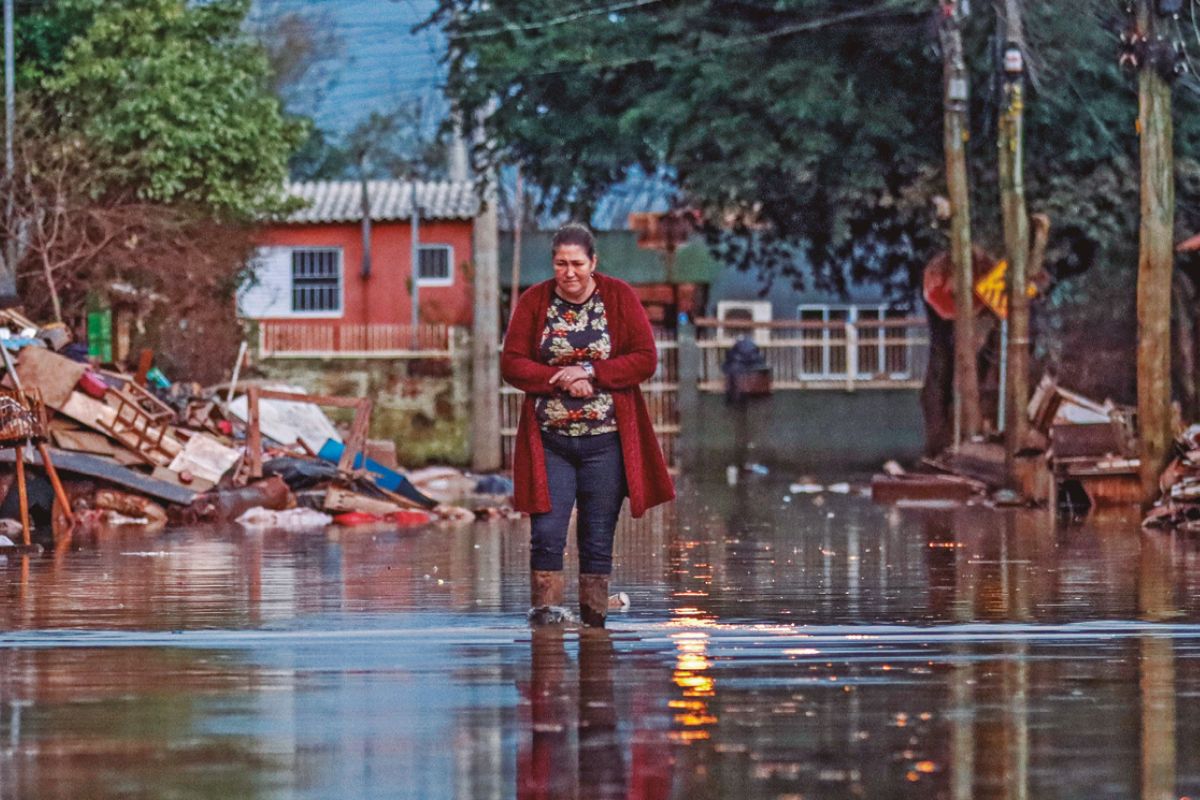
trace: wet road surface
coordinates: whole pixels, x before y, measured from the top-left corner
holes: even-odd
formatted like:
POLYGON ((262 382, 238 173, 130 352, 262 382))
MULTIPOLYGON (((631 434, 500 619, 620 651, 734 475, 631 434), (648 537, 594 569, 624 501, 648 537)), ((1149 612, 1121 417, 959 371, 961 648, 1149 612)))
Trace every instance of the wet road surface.
POLYGON ((1046 512, 877 507, 858 495, 789 495, 786 480, 769 477, 730 486, 684 484, 678 504, 621 526, 613 586, 629 592, 633 605, 603 632, 527 628, 527 523, 481 523, 463 528, 299 534, 226 528, 116 535, 66 553, 0 562, 0 800, 19 798, 954 798, 1175 798, 1200 795, 1200 723, 1188 712, 1200 691, 1200 543, 1140 530, 1134 514, 1056 526, 1046 512))

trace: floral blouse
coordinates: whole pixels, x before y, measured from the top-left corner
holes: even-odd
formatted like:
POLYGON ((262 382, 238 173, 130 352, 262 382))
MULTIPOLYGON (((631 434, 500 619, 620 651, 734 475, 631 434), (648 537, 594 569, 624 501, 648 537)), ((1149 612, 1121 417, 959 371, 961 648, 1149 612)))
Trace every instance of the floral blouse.
MULTIPOLYGON (((602 299, 598 288, 589 299, 580 304, 571 303, 554 294, 549 307, 539 349, 539 359, 550 366, 568 366, 599 361, 610 357, 612 348, 602 299)), ((570 436, 583 436, 617 432, 612 394, 597 389, 591 398, 575 398, 560 389, 550 396, 539 396, 535 403, 535 413, 542 430, 570 436)))

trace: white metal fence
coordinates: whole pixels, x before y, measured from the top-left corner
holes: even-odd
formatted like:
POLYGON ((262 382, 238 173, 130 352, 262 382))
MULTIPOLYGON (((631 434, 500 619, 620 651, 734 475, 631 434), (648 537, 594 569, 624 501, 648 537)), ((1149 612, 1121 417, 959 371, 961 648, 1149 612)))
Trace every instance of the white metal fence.
POLYGON ((917 388, 921 385, 927 359, 928 333, 926 320, 915 318, 828 322, 788 321, 762 322, 703 319, 697 321, 697 345, 700 351, 699 384, 702 391, 724 392, 725 382, 722 365, 729 350, 739 336, 749 336, 759 348, 772 372, 772 385, 775 390, 813 389, 917 388))

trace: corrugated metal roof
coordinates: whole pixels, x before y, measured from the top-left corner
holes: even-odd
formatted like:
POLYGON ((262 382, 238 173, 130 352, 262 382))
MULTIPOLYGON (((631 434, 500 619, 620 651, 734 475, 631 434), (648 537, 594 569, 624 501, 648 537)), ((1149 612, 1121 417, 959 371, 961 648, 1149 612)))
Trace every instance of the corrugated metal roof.
MULTIPOLYGON (((368 193, 372 220, 381 221, 407 219, 411 217, 414 186, 422 218, 439 220, 456 219, 471 219, 478 215, 480 203, 475 184, 468 182, 413 182, 394 180, 373 180, 368 182, 368 193)), ((362 187, 360 181, 318 181, 290 183, 288 189, 289 195, 308 201, 307 207, 291 214, 286 220, 291 223, 311 223, 356 222, 362 219, 361 195, 362 187)))
POLYGON ((673 196, 677 193, 677 189, 667 181, 657 179, 642 178, 628 180, 614 187, 598 201, 591 220, 592 230, 629 230, 628 221, 630 214, 650 212, 661 213, 671 209, 673 196))
MULTIPOLYGON (((639 170, 633 170, 628 178, 611 187, 598 201, 592 217, 586 221, 593 231, 614 231, 629 230, 628 218, 631 213, 654 212, 662 213, 675 207, 674 201, 680 190, 663 170, 648 177, 639 170)), ((515 171, 501 171, 500 197, 505 199, 498 204, 499 226, 501 230, 512 230, 512 202, 515 192, 515 171)), ((554 230, 573 219, 568 213, 544 213, 537 216, 536 227, 542 230, 554 230)), ((536 204, 542 197, 536 189, 531 190, 526 183, 526 191, 530 193, 536 204)))

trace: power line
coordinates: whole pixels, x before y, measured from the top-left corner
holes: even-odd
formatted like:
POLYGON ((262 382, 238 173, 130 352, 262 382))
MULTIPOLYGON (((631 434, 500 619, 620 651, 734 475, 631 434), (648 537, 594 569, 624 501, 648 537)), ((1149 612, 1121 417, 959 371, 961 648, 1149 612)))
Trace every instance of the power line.
MULTIPOLYGON (((879 7, 848 12, 820 19, 786 25, 774 30, 725 40, 685 54, 697 58, 719 51, 834 26, 846 22, 868 18, 925 12, 914 7, 896 8, 879 7)), ((542 77, 591 69, 618 68, 646 63, 653 63, 661 67, 664 63, 678 60, 679 56, 675 53, 658 53, 646 56, 634 56, 603 62, 583 62, 549 70, 513 75, 513 81, 537 77, 542 77)), ((907 6, 914 6, 910 0, 907 6)))
POLYGON ((543 20, 521 24, 509 23, 493 28, 476 31, 466 31, 449 36, 453 40, 481 38, 503 34, 543 29, 572 22, 589 17, 612 14, 627 10, 653 5, 663 2, 663 0, 630 0, 603 7, 583 10, 543 20))

